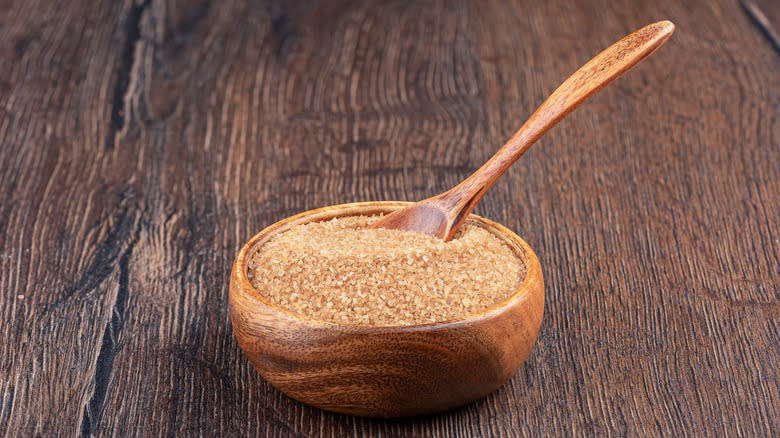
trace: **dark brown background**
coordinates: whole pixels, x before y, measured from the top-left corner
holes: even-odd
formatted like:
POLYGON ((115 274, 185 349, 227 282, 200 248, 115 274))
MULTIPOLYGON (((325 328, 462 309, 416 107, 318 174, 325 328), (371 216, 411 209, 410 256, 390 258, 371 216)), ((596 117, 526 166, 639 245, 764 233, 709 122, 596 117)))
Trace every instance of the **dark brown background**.
MULTIPOLYGON (((0 5, 0 436, 36 435, 413 436, 613 435, 767 436, 780 434, 780 57, 735 1, 402 1, 270 2, 155 0, 144 2, 14 0, 0 5), (332 414, 294 402, 264 382, 248 364, 233 338, 227 312, 228 272, 238 247, 262 227, 302 210, 355 200, 416 200, 451 187, 485 161, 562 80, 598 51, 644 24, 667 18, 677 23, 677 32, 661 50, 563 121, 510 170, 478 207, 477 213, 503 223, 523 236, 539 254, 546 281, 547 304, 540 336, 528 360, 510 382, 485 399, 452 412, 425 418, 385 421, 332 414)), ((779 18, 778 2, 762 1, 767 14, 779 18)))

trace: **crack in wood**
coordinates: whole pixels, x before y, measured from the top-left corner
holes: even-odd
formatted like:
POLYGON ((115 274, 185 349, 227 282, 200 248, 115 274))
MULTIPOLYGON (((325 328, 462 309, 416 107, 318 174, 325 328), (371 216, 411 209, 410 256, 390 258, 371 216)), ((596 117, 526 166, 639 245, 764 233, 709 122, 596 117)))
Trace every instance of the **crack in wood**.
POLYGON ((136 220, 136 216, 130 213, 135 207, 127 204, 134 198, 132 191, 128 188, 118 193, 119 201, 119 210, 112 214, 115 225, 109 229, 103 242, 99 245, 94 253, 93 259, 89 265, 74 284, 63 292, 62 296, 50 304, 42 308, 40 316, 45 316, 54 309, 70 301, 73 296, 87 297, 101 285, 111 274, 114 270, 114 264, 119 258, 123 242, 127 240, 133 230, 133 224, 136 220))
POLYGON ((125 318, 126 305, 129 295, 129 276, 130 258, 138 239, 138 232, 135 238, 131 241, 119 260, 119 285, 116 299, 112 309, 112 315, 105 328, 101 347, 98 355, 94 379, 94 389, 93 394, 85 410, 81 426, 81 436, 85 437, 94 436, 101 417, 106 396, 113 369, 114 359, 119 349, 119 339, 125 318))
POLYGON ((125 102, 129 87, 131 73, 135 63, 135 48, 141 37, 140 24, 141 18, 144 11, 149 5, 152 0, 146 0, 142 3, 133 5, 127 14, 125 21, 125 41, 122 51, 121 65, 118 72, 118 76, 114 91, 111 115, 111 123, 109 132, 105 142, 107 150, 113 150, 116 142, 116 134, 122 130, 126 123, 126 118, 127 112, 125 106, 125 102))
POLYGON ((13 403, 15 394, 15 385, 10 384, 5 392, 5 396, 2 404, 2 408, 0 408, 0 424, 7 424, 9 418, 10 418, 13 407, 13 403))
POLYGON ((273 17, 271 24, 271 35, 276 39, 276 48, 275 53, 277 57, 283 57, 289 50, 292 45, 293 37, 294 39, 294 31, 290 19, 285 15, 281 14, 273 17))
MULTIPOLYGON (((133 238, 119 258, 119 284, 116 298, 112 308, 112 314, 105 328, 101 346, 97 359, 94 377, 93 393, 84 411, 81 427, 81 437, 95 436, 102 414, 113 370, 114 359, 119 349, 119 339, 124 322, 127 301, 129 297, 129 278, 130 258, 140 235, 140 227, 138 227, 133 238)), ((125 104, 130 82, 130 76, 135 64, 135 48, 141 36, 140 22, 144 11, 150 4, 151 0, 146 0, 142 3, 132 5, 125 19, 125 41, 122 51, 122 61, 119 69, 113 97, 110 130, 104 146, 109 150, 113 150, 116 144, 116 134, 122 130, 126 123, 127 114, 125 104)), ((123 221, 119 222, 118 230, 124 229, 123 221)), ((125 209, 122 216, 128 215, 129 211, 125 209)), ((115 246, 120 242, 106 242, 115 246)), ((104 266, 106 260, 100 260, 104 266)), ((97 284, 103 281, 98 279, 97 284)))

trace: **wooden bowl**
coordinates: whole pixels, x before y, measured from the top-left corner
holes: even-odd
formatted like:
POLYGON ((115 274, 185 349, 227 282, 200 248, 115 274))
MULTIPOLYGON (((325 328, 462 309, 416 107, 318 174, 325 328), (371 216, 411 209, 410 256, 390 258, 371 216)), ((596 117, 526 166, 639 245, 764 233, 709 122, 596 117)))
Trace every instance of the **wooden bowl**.
POLYGON ((237 341, 251 363, 268 382, 294 399, 330 411, 372 417, 402 417, 434 413, 457 407, 481 398, 504 384, 519 368, 531 350, 540 328, 544 304, 543 281, 539 261, 529 246, 510 230, 494 222, 474 215, 469 216, 509 245, 527 264, 527 275, 518 289, 507 299, 481 312, 448 322, 396 327, 346 326, 315 320, 270 303, 253 288, 247 277, 248 261, 255 251, 271 236, 296 224, 354 215, 385 214, 410 204, 403 202, 365 202, 332 206, 305 212, 273 224, 249 240, 238 253, 231 275, 229 301, 231 321, 237 341))

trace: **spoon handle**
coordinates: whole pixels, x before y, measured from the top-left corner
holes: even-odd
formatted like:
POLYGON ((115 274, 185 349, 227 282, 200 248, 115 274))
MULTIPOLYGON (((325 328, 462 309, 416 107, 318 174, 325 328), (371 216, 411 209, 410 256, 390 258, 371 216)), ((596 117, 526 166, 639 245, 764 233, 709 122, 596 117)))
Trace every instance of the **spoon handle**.
POLYGON ((598 54, 561 84, 494 156, 472 175, 458 185, 441 195, 440 201, 457 213, 453 229, 465 218, 484 195, 512 164, 524 153, 547 131, 565 116, 590 97, 643 60, 661 46, 671 35, 675 27, 670 21, 661 21, 642 28, 622 39, 598 54))

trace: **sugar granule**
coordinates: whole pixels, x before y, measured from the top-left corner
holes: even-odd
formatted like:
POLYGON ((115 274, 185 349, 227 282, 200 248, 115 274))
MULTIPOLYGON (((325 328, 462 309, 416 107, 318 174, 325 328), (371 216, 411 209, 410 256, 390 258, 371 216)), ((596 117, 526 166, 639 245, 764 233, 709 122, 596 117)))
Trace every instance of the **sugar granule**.
POLYGON ((525 261, 503 242, 476 222, 468 220, 450 242, 415 232, 364 228, 379 217, 351 216, 319 222, 296 225, 266 241, 250 259, 248 273, 251 284, 263 296, 276 305, 318 320, 346 325, 402 326, 447 321, 481 311, 505 299, 517 289, 525 277, 526 269, 525 261))

